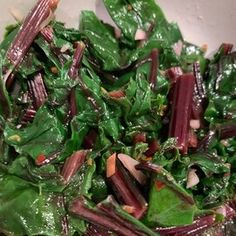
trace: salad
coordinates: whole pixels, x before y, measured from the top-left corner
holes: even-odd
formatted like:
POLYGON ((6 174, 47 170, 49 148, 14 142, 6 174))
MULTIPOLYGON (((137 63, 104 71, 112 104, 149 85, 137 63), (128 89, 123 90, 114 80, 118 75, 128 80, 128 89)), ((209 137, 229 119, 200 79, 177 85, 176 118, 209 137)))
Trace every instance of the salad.
POLYGON ((167 235, 171 236, 198 235, 207 230, 213 231, 213 235, 222 235, 222 225, 234 218, 236 207, 235 189, 236 181, 236 52, 232 51, 233 45, 225 43, 221 45, 213 57, 209 59, 205 56, 206 48, 197 46, 185 41, 177 24, 168 22, 159 6, 152 0, 103 0, 106 7, 117 27, 102 22, 91 10, 81 12, 79 29, 66 28, 64 24, 55 20, 54 13, 59 0, 38 0, 25 19, 7 27, 5 37, 0 46, 0 131, 0 232, 6 235, 78 235, 93 236, 97 235, 144 236, 167 235))

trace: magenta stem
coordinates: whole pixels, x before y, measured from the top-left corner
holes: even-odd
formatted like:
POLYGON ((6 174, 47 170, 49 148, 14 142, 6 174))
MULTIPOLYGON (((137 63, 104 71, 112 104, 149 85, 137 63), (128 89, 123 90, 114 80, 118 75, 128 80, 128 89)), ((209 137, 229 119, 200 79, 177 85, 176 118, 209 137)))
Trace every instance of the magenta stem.
POLYGON ((186 154, 188 150, 188 139, 190 124, 190 120, 192 104, 195 79, 193 75, 191 74, 184 74, 178 78, 176 83, 174 87, 173 100, 171 116, 170 124, 169 129, 169 137, 173 137, 177 139, 177 146, 183 154, 186 154))

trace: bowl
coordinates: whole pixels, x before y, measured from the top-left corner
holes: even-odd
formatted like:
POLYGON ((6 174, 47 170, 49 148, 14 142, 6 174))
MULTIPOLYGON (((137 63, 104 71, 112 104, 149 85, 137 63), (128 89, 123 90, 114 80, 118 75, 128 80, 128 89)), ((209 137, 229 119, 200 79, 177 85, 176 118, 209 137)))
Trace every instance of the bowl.
MULTIPOLYGON (((223 42, 236 44, 236 32, 234 29, 234 24, 236 21, 236 0, 230 0, 223 1, 211 0, 206 1, 202 0, 194 1, 184 0, 157 0, 157 3, 161 6, 169 21, 173 21, 178 23, 186 40, 198 45, 208 44, 208 53, 210 53, 216 49, 223 42)), ((58 19, 67 23, 68 26, 76 27, 78 26, 80 11, 84 9, 88 9, 96 11, 97 15, 105 21, 110 22, 112 21, 106 12, 102 0, 85 0, 87 1, 79 0, 69 0, 63 1, 61 0, 56 14, 58 19)), ((15 22, 10 12, 14 11, 21 16, 25 15, 36 1, 28 0, 9 0, 7 1, 0 1, 0 9, 5 9, 1 11, 0 28, 0 37, 2 38, 5 26, 15 22)))
MULTIPOLYGON (((183 0, 158 0, 159 5, 161 6, 169 21, 173 21, 178 23, 183 33, 184 38, 188 41, 198 45, 208 45, 208 53, 212 52, 220 46, 222 42, 231 43, 236 44, 236 33, 233 29, 233 25, 236 20, 236 4, 235 0, 228 0, 225 2, 219 2, 215 0, 210 0, 206 2, 202 0, 195 1, 183 0)), ((84 9, 95 11, 98 16, 106 22, 112 23, 112 21, 105 9, 102 0, 93 1, 93 0, 82 1, 74 0, 61 1, 56 14, 58 20, 65 22, 68 27, 78 27, 80 11, 84 9)), ((1 9, 4 9, 0 21, 0 37, 3 37, 5 26, 14 23, 14 19, 12 15, 18 16, 18 18, 23 18, 27 13, 34 3, 36 1, 28 0, 9 0, 7 1, 1 1, 0 4, 1 9)), ((233 229, 235 233, 235 225, 232 226, 233 229)), ((221 224, 220 227, 219 231, 222 231, 221 224)))

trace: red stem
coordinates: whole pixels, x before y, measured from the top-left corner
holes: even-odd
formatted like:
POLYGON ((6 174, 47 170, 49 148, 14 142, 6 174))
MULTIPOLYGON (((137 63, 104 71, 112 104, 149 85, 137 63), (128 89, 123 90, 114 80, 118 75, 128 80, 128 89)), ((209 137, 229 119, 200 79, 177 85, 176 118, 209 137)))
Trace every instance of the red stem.
POLYGON ((160 149, 160 145, 158 141, 156 140, 158 139, 153 139, 149 144, 149 148, 145 153, 145 154, 147 157, 151 157, 160 149))
POLYGON ((170 89, 168 95, 168 101, 170 106, 172 105, 174 97, 174 86, 177 81, 178 78, 182 75, 183 75, 183 72, 181 68, 179 67, 173 67, 169 69, 166 72, 166 77, 169 79, 170 83, 170 89))
POLYGON ((236 137, 236 124, 226 124, 228 125, 224 125, 219 128, 219 133, 220 139, 226 139, 236 137))
POLYGON ((70 112, 70 118, 72 118, 77 115, 77 111, 78 113, 77 108, 76 99, 75 88, 72 88, 70 93, 69 96, 70 112))
MULTIPOLYGON (((115 167, 115 171, 113 175, 109 176, 108 179, 111 184, 111 186, 113 189, 118 198, 121 202, 122 203, 129 206, 134 207, 134 209, 133 216, 139 219, 143 216, 147 209, 147 205, 146 201, 137 187, 133 183, 131 178, 117 158, 115 158, 115 163, 111 163, 115 165, 116 166, 112 166, 112 168, 115 167)), ((107 169, 111 168, 109 165, 109 158, 107 164, 107 169)), ((114 156, 110 156, 113 157, 114 159, 114 156)))
POLYGON ((98 135, 96 131, 92 129, 92 131, 91 129, 85 137, 83 143, 84 148, 87 149, 92 149, 94 146, 96 142, 96 140, 98 135))
POLYGON ((43 28, 40 33, 41 33, 41 34, 45 40, 49 43, 51 43, 53 40, 54 35, 53 34, 53 28, 50 26, 46 26, 48 27, 43 28))
POLYGON ((104 203, 104 202, 98 204, 97 207, 100 210, 106 214, 115 221, 120 223, 122 225, 136 233, 140 236, 145 236, 146 234, 140 230, 135 227, 135 225, 130 222, 126 219, 125 219, 118 214, 117 215, 115 204, 117 204, 114 199, 113 197, 109 197, 109 202, 104 203))
POLYGON ((93 224, 90 224, 87 229, 87 231, 86 231, 84 236, 96 236, 94 235, 99 236, 110 236, 113 234, 108 230, 106 230, 101 227, 98 226, 93 224))
POLYGON ((146 143, 147 139, 146 141, 146 134, 144 133, 138 133, 134 135, 133 138, 133 143, 136 144, 141 142, 146 143))
POLYGON ((32 107, 31 107, 27 109, 24 114, 21 120, 21 124, 24 124, 22 125, 29 123, 27 122, 32 122, 36 114, 36 110, 32 107))
POLYGON ((158 51, 157 49, 153 49, 150 55, 151 61, 151 67, 149 79, 150 85, 153 90, 156 88, 157 80, 157 74, 159 63, 159 56, 158 51))
POLYGON ((220 49, 223 49, 224 55, 227 55, 231 53, 233 48, 233 44, 227 43, 223 43, 220 47, 220 49))
POLYGON ((182 75, 183 75, 183 71, 182 71, 181 67, 173 67, 169 69, 166 71, 166 76, 169 80, 171 84, 172 85, 176 83, 178 77, 182 75))
POLYGON ((83 164, 85 162, 87 154, 87 151, 83 150, 79 151, 78 151, 73 154, 68 158, 67 159, 63 167, 61 174, 64 179, 64 180, 66 184, 70 182, 71 178, 73 177, 83 164))
POLYGON ((196 81, 195 79, 195 84, 198 96, 202 99, 206 97, 206 91, 204 85, 203 78, 201 74, 200 68, 200 64, 201 63, 197 62, 193 64, 193 73, 195 77, 196 81))
POLYGON ((215 216, 213 215, 207 215, 209 216, 204 216, 194 221, 194 223, 190 225, 176 227, 160 228, 156 228, 156 231, 162 235, 171 236, 196 235, 210 227, 214 225, 215 221, 215 216))
POLYGON ((216 137, 216 130, 210 130, 208 134, 198 143, 198 146, 197 151, 199 152, 206 151, 209 147, 212 142, 216 137))
POLYGON ((69 70, 69 77, 72 79, 76 79, 78 75, 79 68, 83 57, 83 55, 85 48, 85 44, 82 42, 78 42, 76 48, 73 58, 72 64, 69 70))
MULTIPOLYGON (((75 50, 72 63, 68 73, 70 78, 74 80, 75 79, 78 77, 79 73, 79 69, 83 56, 83 52, 84 54, 85 47, 84 43, 80 42, 77 42, 76 45, 76 50, 75 50)), ((75 88, 72 88, 72 89, 69 96, 70 111, 70 115, 72 119, 77 113, 77 108, 76 101, 75 88)))
POLYGON ((70 209, 71 212, 80 217, 91 223, 112 231, 119 234, 121 236, 128 236, 126 235, 132 236, 136 236, 138 235, 131 230, 122 225, 118 222, 113 219, 102 212, 96 211, 87 207, 86 206, 83 199, 77 199, 72 203, 72 207, 70 209))
POLYGON ((33 98, 34 106, 35 110, 39 109, 45 102, 48 96, 47 93, 44 83, 43 78, 41 73, 39 73, 35 75, 33 79, 28 81, 29 91, 31 95, 33 98))
POLYGON ((41 29, 41 24, 42 26, 43 21, 45 21, 57 4, 57 1, 47 0, 39 0, 27 16, 13 42, 9 48, 7 52, 7 56, 9 60, 13 65, 15 67, 19 64, 20 64, 31 45, 35 38, 38 34, 41 29))
POLYGON ((191 118, 197 120, 199 120, 202 124, 203 120, 204 106, 206 96, 206 92, 203 79, 200 70, 200 66, 199 62, 197 62, 193 64, 193 73, 195 78, 195 82, 193 98, 192 109, 192 113, 191 118))
POLYGON ((180 76, 177 81, 174 88, 174 92, 172 110, 170 123, 169 130, 169 137, 175 137, 177 140, 177 146, 183 154, 186 154, 188 150, 188 141, 189 127, 192 104, 193 95, 195 79, 193 75, 191 74, 185 74, 181 76, 180 76))
POLYGON ((11 89, 15 79, 15 75, 16 74, 13 73, 9 74, 9 75, 6 82, 6 87, 8 91, 11 89))

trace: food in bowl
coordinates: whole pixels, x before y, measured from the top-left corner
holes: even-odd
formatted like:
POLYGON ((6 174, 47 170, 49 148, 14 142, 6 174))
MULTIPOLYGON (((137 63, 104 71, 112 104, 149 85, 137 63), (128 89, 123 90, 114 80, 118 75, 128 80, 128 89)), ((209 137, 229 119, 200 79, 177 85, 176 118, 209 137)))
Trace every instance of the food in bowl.
POLYGON ((1 134, 0 177, 0 231, 7 235, 167 235, 196 235, 209 228, 219 225, 235 217, 235 206, 236 114, 236 77, 236 55, 231 44, 224 43, 211 59, 205 58, 205 48, 194 45, 185 41, 177 24, 169 23, 158 5, 152 0, 140 1, 104 0, 105 5, 117 27, 112 26, 99 20, 92 11, 82 11, 79 29, 66 28, 63 23, 56 21, 53 16, 58 3, 56 0, 39 0, 23 22, 7 27, 5 38, 1 44, 1 97, 0 102, 1 134))

